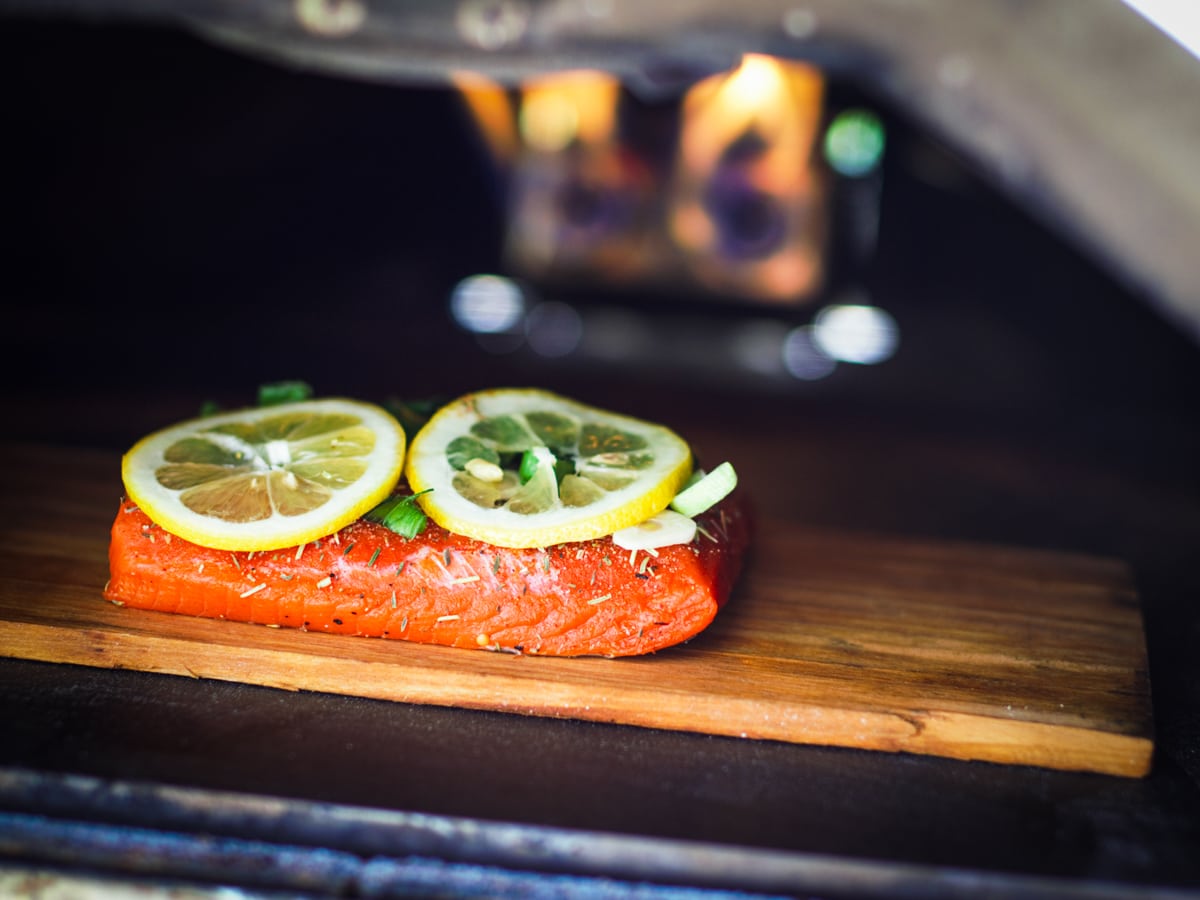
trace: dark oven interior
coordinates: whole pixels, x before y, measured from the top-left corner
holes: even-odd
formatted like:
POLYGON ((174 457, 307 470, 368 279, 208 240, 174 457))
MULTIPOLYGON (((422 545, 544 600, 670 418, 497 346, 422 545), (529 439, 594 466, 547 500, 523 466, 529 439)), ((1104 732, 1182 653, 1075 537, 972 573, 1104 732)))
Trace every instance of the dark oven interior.
MULTIPOLYGON (((503 159, 457 88, 423 82, 395 85, 285 64, 214 44, 177 27, 17 18, 3 29, 10 118, 9 289, 26 327, 6 329, 5 358, 31 387, 133 386, 164 395, 181 388, 225 393, 276 378, 307 377, 321 393, 446 394, 486 382, 567 382, 765 399, 780 411, 820 408, 989 426, 1053 427, 1067 408, 1077 423, 1150 415, 1167 405, 1183 409, 1194 394, 1194 340, 1153 298, 1113 276, 1112 260, 1089 254, 1038 216, 1035 197, 1011 197, 982 169, 877 90, 869 72, 842 67, 822 78, 822 98, 795 100, 818 134, 801 144, 797 164, 822 186, 799 199, 812 221, 775 222, 786 196, 755 203, 750 140, 728 142, 699 187, 723 231, 692 254, 716 259, 726 276, 707 279, 661 252, 634 273, 610 262, 650 233, 670 231, 665 207, 679 177, 685 91, 705 75, 686 73, 656 94, 620 86, 614 128, 625 170, 599 174, 550 151, 503 159), (522 309, 567 315, 568 344, 541 349, 519 332, 538 327, 526 317, 497 335, 474 334, 453 314, 454 294, 480 273, 506 275, 523 291, 522 309), (787 355, 786 334, 842 304, 868 304, 882 315, 878 365, 787 355), (863 111, 877 121, 880 159, 850 176, 832 169, 826 145, 838 118, 863 111), (743 269, 771 254, 755 243, 787 244, 820 257, 822 269, 773 295, 743 269), (639 219, 627 209, 634 194, 660 206, 639 219), (52 352, 34 352, 29 337, 46 336, 52 352)), ((520 99, 512 87, 504 115, 516 121, 520 99)))

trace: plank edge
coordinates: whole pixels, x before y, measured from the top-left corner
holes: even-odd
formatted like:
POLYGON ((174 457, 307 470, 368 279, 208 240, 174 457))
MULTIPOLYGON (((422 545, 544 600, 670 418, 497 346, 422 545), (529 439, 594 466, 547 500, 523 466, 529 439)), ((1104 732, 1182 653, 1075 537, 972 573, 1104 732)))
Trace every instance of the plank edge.
POLYGON ((413 663, 341 659, 334 679, 323 657, 296 651, 222 644, 220 666, 213 661, 211 645, 168 635, 125 635, 104 627, 72 630, 32 623, 0 622, 0 654, 27 660, 240 683, 291 691, 304 690, 379 700, 588 721, 788 743, 910 753, 960 760, 1089 772, 1124 777, 1143 777, 1150 772, 1154 741, 1148 736, 1119 734, 1074 726, 935 711, 917 711, 907 714, 819 706, 749 698, 714 698, 687 692, 670 695, 669 705, 657 690, 625 689, 619 698, 596 695, 590 686, 527 675, 461 674, 413 663))

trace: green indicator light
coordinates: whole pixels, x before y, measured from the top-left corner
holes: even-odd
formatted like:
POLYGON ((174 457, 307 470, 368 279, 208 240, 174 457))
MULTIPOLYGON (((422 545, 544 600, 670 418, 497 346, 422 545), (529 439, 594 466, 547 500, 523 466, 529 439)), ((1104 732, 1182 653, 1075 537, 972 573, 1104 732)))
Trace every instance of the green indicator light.
POLYGON ((825 133, 824 150, 829 164, 840 174, 852 177, 865 175, 877 166, 883 154, 885 142, 885 129, 879 118, 868 110, 855 109, 845 111, 836 116, 825 133))

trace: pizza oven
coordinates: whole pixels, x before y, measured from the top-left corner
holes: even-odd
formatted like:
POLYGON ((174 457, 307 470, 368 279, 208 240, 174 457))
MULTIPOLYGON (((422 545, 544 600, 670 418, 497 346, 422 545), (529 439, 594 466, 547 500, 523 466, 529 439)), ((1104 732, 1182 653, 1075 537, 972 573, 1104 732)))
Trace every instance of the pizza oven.
MULTIPOLYGON (((1144 613, 1158 745, 1152 776, 1135 782, 864 755, 574 728, 578 724, 402 705, 403 734, 381 708, 298 692, 287 701, 338 724, 268 765, 252 749, 302 727, 276 696, 204 682, 143 694, 143 681, 73 681, 69 670, 15 663, 2 710, 21 726, 0 764, 97 779, 28 781, 0 771, 4 809, 112 824, 119 854, 66 858, 32 825, 14 853, 110 873, 219 882, 220 862, 190 844, 169 860, 128 828, 346 849, 360 860, 402 851, 494 876, 539 860, 533 881, 487 881, 492 889, 562 887, 565 876, 661 879, 697 890, 796 888, 817 896, 957 896, 978 872, 1000 895, 1200 883, 1192 851, 1200 820, 1194 550, 1199 534, 1200 380, 1200 181, 1200 61, 1168 27, 1120 0, 1080 3, 857 0, 632 2, 628 0, 196 0, 168 5, 122 0, 0 2, 0 65, 6 78, 7 327, 1 328, 9 440, 121 451, 142 435, 211 403, 238 405, 264 382, 303 379, 319 394, 421 403, 492 385, 536 385, 692 430, 703 459, 737 458, 764 519, 826 529, 1116 557, 1132 566, 1144 613), (377 794, 353 768, 356 752, 386 756, 383 735, 411 750, 414 780, 377 796, 391 810, 449 817, 450 831, 309 806, 271 811, 219 792, 250 790, 311 803, 373 805, 377 794), (540 746, 556 766, 529 807, 520 769, 540 746), (670 798, 701 783, 713 814, 679 822, 670 798), (319 753, 342 764, 341 781, 301 788, 319 753), (199 759, 190 748, 235 732, 228 759, 199 759), (775 789, 791 782, 819 800, 801 812, 775 789), (141 778, 218 794, 111 787, 141 778), (613 833, 682 840, 640 850, 613 833), (496 766, 452 787, 457 765, 496 766), (119 724, 144 695, 147 726, 119 724)), ((334 885, 319 868, 290 870, 230 869, 265 888, 334 885)))

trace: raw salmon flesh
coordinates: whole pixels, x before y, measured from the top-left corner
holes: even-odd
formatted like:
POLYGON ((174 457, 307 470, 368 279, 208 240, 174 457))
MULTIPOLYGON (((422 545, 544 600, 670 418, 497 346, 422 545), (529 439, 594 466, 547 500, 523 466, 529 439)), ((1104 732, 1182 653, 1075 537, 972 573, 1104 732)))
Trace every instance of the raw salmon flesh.
POLYGON ((450 533, 430 521, 421 535, 409 540, 373 522, 359 520, 327 538, 291 549, 262 552, 231 552, 201 547, 167 533, 130 502, 122 502, 111 529, 109 600, 127 607, 315 631, 386 638, 449 646, 557 656, 626 656, 650 653, 686 641, 704 630, 728 599, 750 542, 750 516, 736 493, 697 518, 699 533, 691 543, 632 553, 619 548, 608 538, 528 550, 502 548, 450 533))

